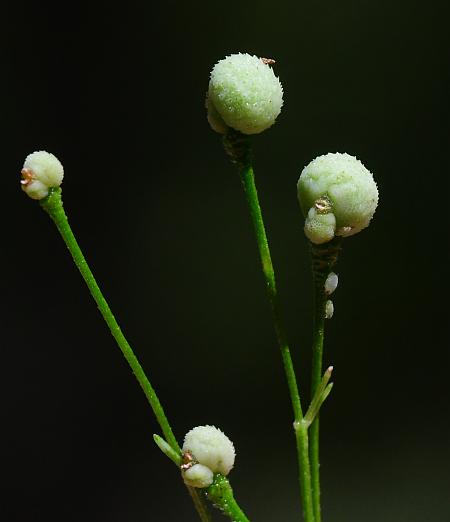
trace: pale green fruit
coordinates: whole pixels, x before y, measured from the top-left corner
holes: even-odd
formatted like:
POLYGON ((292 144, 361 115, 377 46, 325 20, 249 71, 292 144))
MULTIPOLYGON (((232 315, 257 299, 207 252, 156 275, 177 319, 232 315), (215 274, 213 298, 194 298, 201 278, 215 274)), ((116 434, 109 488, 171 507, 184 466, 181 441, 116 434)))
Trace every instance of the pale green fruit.
POLYGON ((23 190, 33 199, 44 199, 48 194, 50 188, 54 188, 60 186, 62 182, 64 174, 63 166, 57 158, 52 154, 45 151, 37 151, 28 155, 25 160, 22 171, 22 176, 21 185, 23 190))
MULTIPOLYGON (((283 102, 283 90, 279 80, 275 75, 271 67, 256 56, 240 53, 229 56, 218 62, 212 70, 210 79, 207 104, 211 104, 226 125, 244 134, 257 134, 272 126, 280 112, 283 102)), ((214 130, 221 132, 215 124, 216 118, 209 106, 208 109, 210 123, 214 130)))
POLYGON ((335 236, 349 236, 355 234, 369 225, 378 203, 378 190, 372 175, 358 159, 345 153, 329 153, 315 159, 304 168, 298 181, 297 188, 300 204, 304 215, 308 216, 310 209, 314 207, 318 199, 325 198, 329 201, 331 207, 330 212, 335 215, 336 225, 335 236))
POLYGON ((235 452, 233 444, 227 436, 221 431, 213 426, 197 426, 186 434, 182 448, 184 452, 189 452, 197 463, 207 466, 213 473, 220 473, 226 477, 233 467, 235 458, 235 452))

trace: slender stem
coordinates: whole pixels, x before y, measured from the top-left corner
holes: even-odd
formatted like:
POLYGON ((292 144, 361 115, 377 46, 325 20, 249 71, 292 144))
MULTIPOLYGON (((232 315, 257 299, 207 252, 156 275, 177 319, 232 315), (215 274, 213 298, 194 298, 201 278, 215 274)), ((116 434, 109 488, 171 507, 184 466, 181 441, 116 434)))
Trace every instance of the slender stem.
POLYGON ((234 498, 233 491, 227 478, 219 474, 217 474, 212 485, 207 488, 206 493, 207 496, 216 507, 221 510, 223 514, 227 516, 234 522, 249 522, 249 520, 239 506, 234 498))
MULTIPOLYGON (((322 245, 317 245, 311 244, 311 248, 313 264, 314 292, 313 344, 312 351, 312 366, 311 397, 315 397, 317 390, 320 385, 322 378, 322 371, 323 349, 325 325, 325 310, 327 299, 324 286, 326 279, 337 260, 338 255, 340 248, 340 240, 336 239, 322 245)), ((321 522, 321 499, 320 482, 319 427, 320 429, 319 411, 310 427, 310 456, 312 483, 312 488, 315 522, 321 522)))
POLYGON ((311 468, 309 458, 309 448, 308 423, 303 419, 294 423, 294 425, 296 436, 297 449, 299 470, 300 474, 300 485, 302 493, 303 503, 303 511, 305 522, 315 522, 314 509, 312 493, 311 468))
MULTIPOLYGON (((316 286, 314 291, 315 301, 314 309, 313 330, 312 369, 311 396, 314 397, 320 382, 322 370, 324 330, 325 310, 325 305, 326 301, 322 297, 323 292, 319 291, 316 286)), ((312 487, 314 508, 315 522, 321 522, 320 473, 319 448, 320 443, 319 436, 319 412, 310 426, 310 457, 312 481, 312 487)))
MULTIPOLYGON (((121 330, 88 265, 72 231, 63 207, 60 188, 51 191, 48 197, 41 201, 41 205, 53 220, 86 284, 115 340, 132 370, 144 393, 151 407, 165 437, 167 442, 174 451, 181 454, 181 450, 176 439, 157 395, 132 349, 121 330)), ((202 521, 207 522, 211 521, 203 499, 196 497, 195 505, 202 521), (202 511, 199 510, 198 504, 202 506, 202 511)), ((194 491, 194 496, 198 497, 198 493, 194 491)))
POLYGON ((275 274, 255 182, 251 159, 251 150, 248 138, 239 133, 231 132, 224 138, 224 147, 231 159, 238 167, 253 224, 268 296, 270 302, 277 340, 279 345, 288 386, 294 417, 294 426, 296 441, 299 471, 299 479, 305 522, 315 522, 312 509, 312 495, 308 446, 308 431, 307 426, 303 424, 303 414, 297 381, 283 322, 276 285, 275 274))
POLYGON ((60 189, 53 191, 41 204, 53 220, 68 248, 70 253, 101 313, 114 338, 133 372, 149 402, 167 441, 173 449, 181 453, 181 450, 172 431, 162 406, 155 392, 127 340, 122 332, 87 263, 72 231, 63 207, 60 189))
POLYGON ((193 487, 186 486, 191 497, 198 514, 202 522, 213 522, 205 500, 203 491, 193 487))
POLYGON ((301 420, 303 416, 301 404, 296 377, 285 330, 282 321, 281 313, 276 285, 275 275, 261 210, 253 173, 253 169, 251 165, 246 165, 241 169, 240 174, 254 227, 263 272, 266 284, 266 288, 271 306, 274 325, 277 339, 281 352, 284 369, 286 376, 295 420, 301 420))

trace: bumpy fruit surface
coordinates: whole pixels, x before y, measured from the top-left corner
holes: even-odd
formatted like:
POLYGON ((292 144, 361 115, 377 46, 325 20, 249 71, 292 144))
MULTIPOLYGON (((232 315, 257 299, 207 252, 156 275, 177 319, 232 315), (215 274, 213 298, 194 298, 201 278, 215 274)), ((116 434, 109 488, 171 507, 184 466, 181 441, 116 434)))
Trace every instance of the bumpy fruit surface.
POLYGON ((38 200, 45 198, 48 194, 50 188, 54 188, 60 186, 62 182, 64 174, 63 166, 57 158, 52 154, 45 151, 37 151, 28 155, 25 160, 22 171, 22 177, 21 184, 22 188, 30 198, 38 200))
POLYGON ((213 129, 224 134, 226 130, 222 124, 217 125, 217 114, 225 125, 245 134, 257 134, 272 126, 280 112, 283 102, 283 90, 280 82, 269 65, 256 56, 239 53, 227 57, 216 64, 211 73, 207 100, 208 118, 213 129))
POLYGON ((213 473, 219 473, 225 476, 230 472, 233 467, 235 459, 235 452, 233 444, 227 436, 215 426, 197 426, 186 434, 183 446, 183 452, 189 452, 197 463, 207 466, 213 473))
POLYGON ((297 185, 298 196, 301 208, 306 218, 305 231, 310 240, 315 243, 323 243, 330 240, 330 229, 332 218, 323 217, 333 215, 336 222, 335 226, 334 235, 341 236, 350 236, 355 234, 368 226, 373 216, 378 203, 378 189, 371 173, 358 159, 345 153, 330 153, 316 158, 303 169, 297 185), (321 200, 327 201, 329 208, 323 212, 317 202, 321 200))

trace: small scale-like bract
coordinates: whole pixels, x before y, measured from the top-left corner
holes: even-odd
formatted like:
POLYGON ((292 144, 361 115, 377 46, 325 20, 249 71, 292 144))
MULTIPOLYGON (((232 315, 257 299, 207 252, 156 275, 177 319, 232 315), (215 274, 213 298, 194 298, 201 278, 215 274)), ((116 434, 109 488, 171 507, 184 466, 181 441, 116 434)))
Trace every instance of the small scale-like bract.
POLYGON ((200 464, 194 464, 194 465, 182 473, 184 482, 189 486, 197 488, 204 488, 209 486, 213 483, 214 475, 210 468, 204 465, 200 464))
POLYGON ((208 119, 213 129, 223 134, 224 128, 221 124, 217 125, 216 112, 227 126, 248 135, 260 133, 273 125, 281 110, 283 102, 283 90, 280 82, 269 65, 260 58, 247 54, 240 53, 231 55, 220 61, 215 65, 211 73, 207 99, 208 119))
POLYGON ((235 459, 235 452, 233 444, 227 436, 215 426, 196 426, 186 434, 183 446, 183 452, 190 452, 197 463, 207 466, 213 473, 220 473, 226 477, 233 467, 235 459))
POLYGON ((330 241, 335 236, 336 222, 334 214, 330 212, 325 214, 318 213, 315 207, 311 207, 306 218, 304 228, 305 234, 312 243, 317 244, 321 244, 330 241))
POLYGON ((21 185, 23 190, 33 199, 39 200, 44 198, 49 194, 49 189, 60 186, 62 182, 64 174, 63 166, 57 158, 52 154, 45 151, 37 151, 27 155, 21 172, 22 176, 21 185))
POLYGON ((334 313, 334 305, 332 301, 331 300, 327 300, 325 307, 325 318, 327 319, 331 319, 334 313))
POLYGON ((324 288, 325 294, 330 295, 336 290, 338 283, 338 276, 334 272, 330 272, 328 275, 324 285, 324 288))
POLYGON ((314 207, 315 203, 322 198, 326 198, 329 202, 336 221, 335 235, 344 237, 353 235, 368 226, 372 218, 378 203, 378 189, 372 175, 358 159, 345 153, 331 153, 318 157, 308 164, 303 170, 297 184, 298 197, 302 210, 308 222, 310 209, 314 207))

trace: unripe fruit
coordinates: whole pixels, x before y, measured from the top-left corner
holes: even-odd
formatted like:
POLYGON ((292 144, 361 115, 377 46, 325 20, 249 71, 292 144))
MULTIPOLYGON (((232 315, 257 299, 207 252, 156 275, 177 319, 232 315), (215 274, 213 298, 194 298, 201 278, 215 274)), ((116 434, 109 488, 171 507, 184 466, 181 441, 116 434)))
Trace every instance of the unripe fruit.
MULTIPOLYGON (((316 212, 313 216, 309 215, 310 209, 315 208, 317 201, 326 198, 330 206, 329 212, 334 215, 336 222, 335 236, 349 236, 355 234, 369 225, 378 203, 378 190, 372 175, 357 158, 344 153, 330 153, 316 158, 303 169, 297 185, 298 196, 303 214, 307 217, 306 221, 316 219, 316 212)), ((329 241, 324 232, 321 239, 320 234, 314 234, 314 229, 319 227, 323 218, 318 218, 319 224, 314 221, 309 226, 313 231, 310 235, 306 232, 311 241, 318 243, 329 241)))
POLYGON ((22 176, 21 185, 23 190, 33 199, 39 200, 45 198, 48 194, 50 188, 54 188, 60 186, 63 179, 64 173, 63 167, 59 160, 52 154, 45 151, 37 151, 27 155, 21 172, 22 176))
POLYGON ((283 102, 283 90, 279 80, 275 75, 271 67, 264 61, 256 56, 239 53, 227 57, 216 64, 211 73, 207 99, 208 119, 213 129, 222 133, 226 132, 222 125, 217 125, 216 112, 227 126, 248 135, 259 133, 272 126, 280 112, 283 102))
POLYGON ((235 458, 235 452, 233 444, 225 434, 213 426, 198 426, 189 431, 185 437, 183 447, 183 452, 189 452, 197 463, 207 466, 213 473, 219 473, 226 476, 230 472, 233 467, 235 458))

